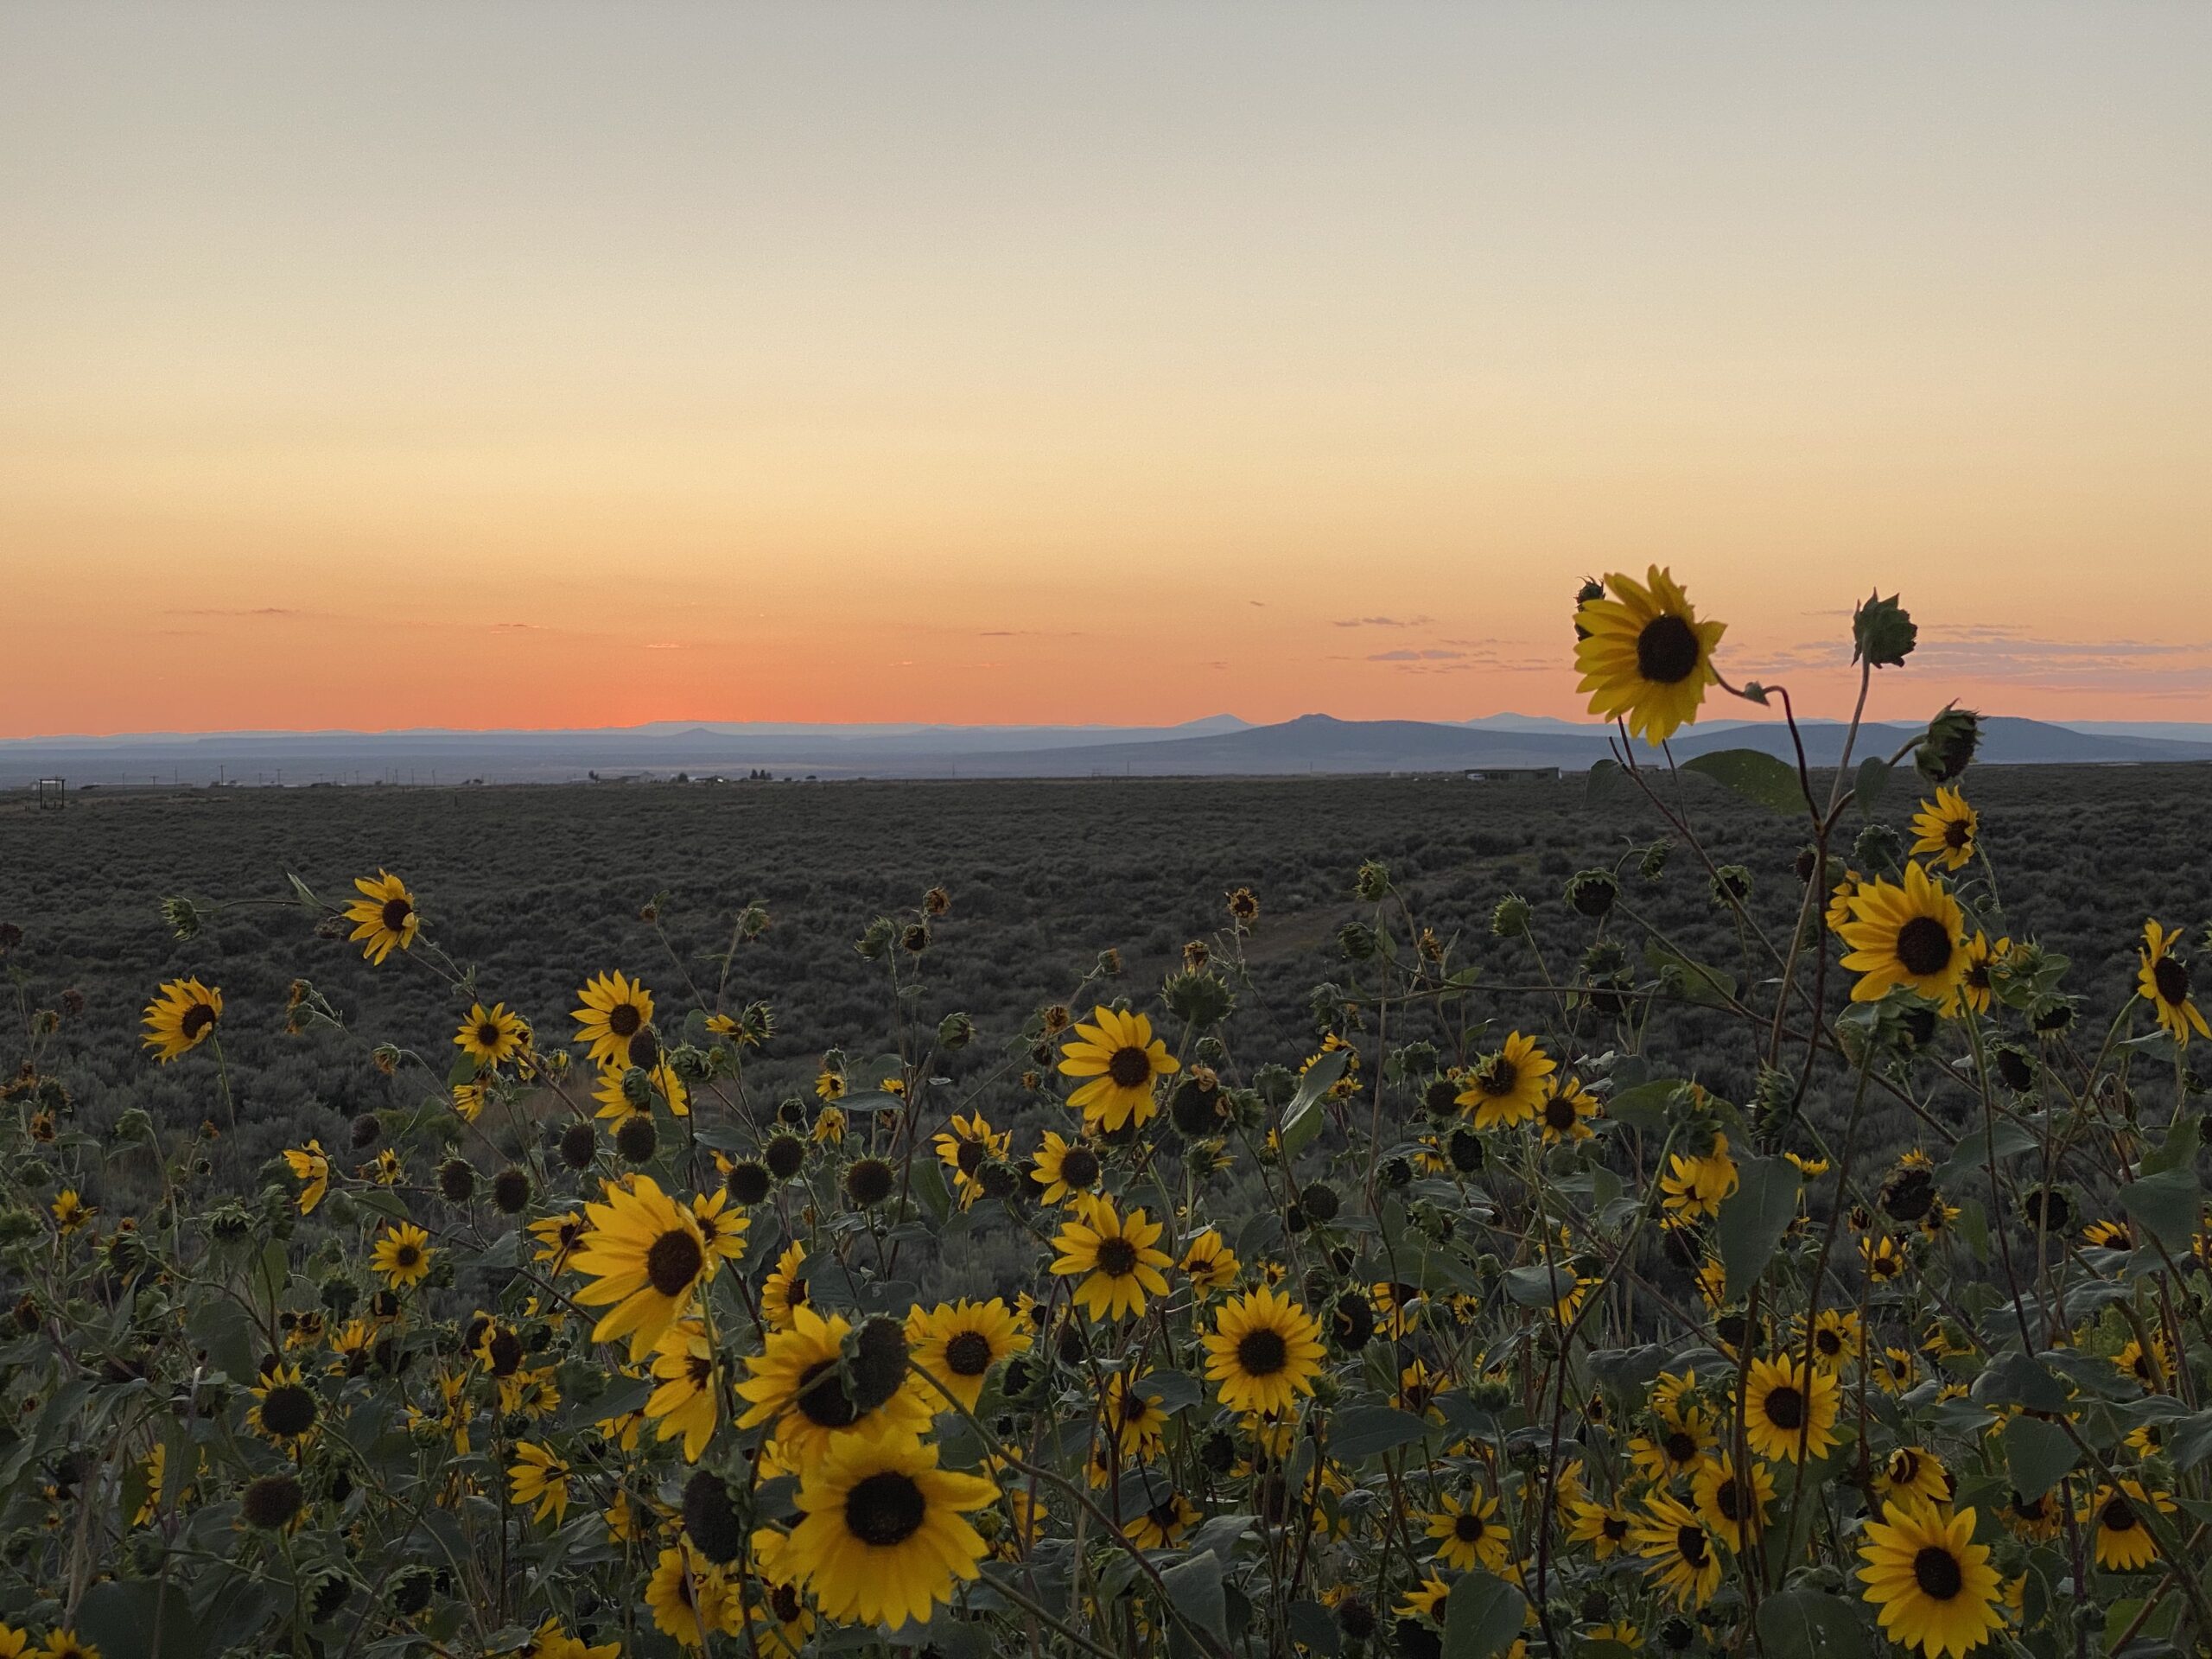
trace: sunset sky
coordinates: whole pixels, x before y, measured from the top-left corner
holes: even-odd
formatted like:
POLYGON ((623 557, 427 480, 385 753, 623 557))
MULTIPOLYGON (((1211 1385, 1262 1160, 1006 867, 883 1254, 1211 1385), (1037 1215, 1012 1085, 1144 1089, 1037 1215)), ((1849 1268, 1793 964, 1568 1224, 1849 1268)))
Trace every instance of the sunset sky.
POLYGON ((2212 7, 951 5, 8 7, 0 26, 0 589, 6 669, 0 735, 246 728, 608 725, 658 719, 1163 723, 1205 715, 1462 718, 1503 709, 1576 715, 1568 612, 1584 574, 1665 563, 1729 628, 1723 668, 1788 681, 1816 711, 1847 711, 1846 612, 1869 588, 1902 589, 1926 645, 1877 712, 1919 713, 1951 697, 2041 717, 2212 718, 2212 7))

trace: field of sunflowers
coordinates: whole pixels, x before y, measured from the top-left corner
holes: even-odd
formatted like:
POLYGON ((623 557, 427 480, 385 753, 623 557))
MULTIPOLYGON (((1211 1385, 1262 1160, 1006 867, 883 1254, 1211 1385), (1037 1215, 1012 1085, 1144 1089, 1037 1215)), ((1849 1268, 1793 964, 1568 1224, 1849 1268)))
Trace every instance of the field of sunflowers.
MULTIPOLYGON (((879 1654, 1462 1659, 1632 1653, 2153 1655, 2212 1644, 2212 1421, 2200 1040, 2191 918, 2112 918, 2134 956, 2126 983, 2086 988, 2035 934, 2033 885, 1999 876, 2005 830, 1977 804, 1974 715, 1944 708, 1913 744, 1821 772, 1741 749, 1675 765, 1666 740, 1725 696, 1796 725, 1789 690, 1724 677, 1723 629, 1660 569, 1586 585, 1573 615, 1582 690, 1619 735, 1590 793, 1639 801, 1666 836, 1566 878, 1556 936, 1526 898, 1501 893, 1479 940, 1435 925, 1383 861, 1344 871, 1360 917, 1337 935, 1344 967, 1295 1050, 1248 1053, 1229 1033, 1268 919, 1267 893, 1237 886, 1156 979, 1100 957, 1010 1031, 931 1002, 931 947, 957 896, 937 887, 834 948, 880 976, 889 1012, 878 1040, 825 1052, 804 1087, 761 1085, 776 1014, 733 977, 765 914, 741 907, 720 951, 606 964, 549 1009, 446 946, 404 870, 362 874, 347 893, 170 900, 165 918, 185 957, 232 906, 281 903, 292 925, 433 988, 441 1014, 423 1029, 368 1029, 326 988, 228 998, 212 968, 146 983, 143 1065, 193 1076, 206 1121, 175 1124, 135 1107, 89 1133, 55 1069, 75 1009, 15 961, 0 1200, 0 1655, 52 1659, 879 1654), (315 1033, 406 1092, 283 1149, 257 1186, 217 1173, 243 1122, 225 1041, 242 1030, 315 1033), (1787 827, 1789 867, 1751 871, 1716 848, 1688 774, 1787 827), (1668 864, 1694 872, 1732 928, 1725 962, 1660 923, 1643 892, 1668 864), (990 1294, 933 1299, 921 1287, 951 1241, 981 1236, 1020 1271, 990 1294), (1007 1090, 1043 1103, 1041 1131, 992 1121, 1007 1090), (1748 902, 1754 881, 1791 894, 1786 923, 1748 902), (1904 1122, 1914 1144, 1877 1157, 1877 1125, 1904 1122), (1669 1047, 1690 1009, 1712 1046, 1669 1047)), ((1859 704, 1915 647, 1905 610, 1874 596, 1851 620, 1859 704)))

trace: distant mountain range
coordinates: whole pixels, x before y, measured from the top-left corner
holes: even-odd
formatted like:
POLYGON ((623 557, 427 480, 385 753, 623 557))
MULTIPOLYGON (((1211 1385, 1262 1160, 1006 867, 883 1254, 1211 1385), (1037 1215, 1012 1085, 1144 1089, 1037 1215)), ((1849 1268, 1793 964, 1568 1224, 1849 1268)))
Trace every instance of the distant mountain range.
MULTIPOLYGON (((868 726, 659 722, 633 728, 551 731, 253 732, 0 740, 0 787, 58 774, 75 785, 240 784, 543 782, 640 776, 741 777, 764 770, 780 779, 1267 775, 1433 772, 1541 766, 1580 772, 1608 753, 1609 728, 1507 713, 1459 723, 1402 721, 1354 721, 1314 714, 1274 725, 1253 725, 1226 714, 1166 728, 868 726)), ((1983 763, 2120 764, 2212 760, 2212 723, 2097 722, 2066 725, 1993 716, 1985 721, 1983 763)), ((1779 721, 1707 722, 1677 735, 1677 759, 1720 748, 1751 747, 1788 756, 1789 736, 1779 721)), ((1832 765, 1840 749, 1841 724, 1815 721, 1802 728, 1811 762, 1832 765)), ((1858 753, 1888 753, 1912 739, 1916 728, 1880 724, 1867 728, 1858 753)))

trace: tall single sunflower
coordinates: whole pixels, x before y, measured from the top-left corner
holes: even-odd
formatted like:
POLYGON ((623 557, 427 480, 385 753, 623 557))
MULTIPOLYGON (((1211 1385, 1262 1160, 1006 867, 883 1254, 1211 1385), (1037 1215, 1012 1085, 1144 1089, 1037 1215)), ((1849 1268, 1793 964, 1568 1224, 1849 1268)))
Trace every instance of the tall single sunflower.
POLYGON ((1096 1190, 1103 1170, 1097 1151, 1080 1139, 1068 1140, 1048 1129, 1044 1135, 1042 1147, 1034 1157, 1031 1179, 1044 1188, 1043 1203, 1058 1205, 1096 1190))
POLYGON ((1010 1147, 1011 1135, 1007 1132, 995 1132, 978 1108, 964 1119, 956 1113, 950 1117, 949 1128, 934 1136, 932 1146, 940 1161, 953 1176, 956 1194, 963 1209, 969 1208, 984 1192, 981 1177, 985 1164, 1005 1157, 1010 1147))
POLYGON ((223 1005, 220 990, 194 978, 162 982, 156 998, 144 1010, 144 1046, 155 1049, 160 1064, 167 1064, 184 1055, 215 1033, 221 1016, 223 1005))
POLYGON ((1109 1133, 1117 1132, 1133 1121, 1141 1126, 1157 1113, 1154 1079, 1179 1071, 1181 1063, 1167 1053, 1164 1042, 1155 1038, 1147 1014, 1126 1014, 1102 1006, 1094 1009, 1091 1023, 1077 1023, 1062 1053, 1058 1070, 1065 1076, 1089 1079, 1071 1093, 1068 1104, 1084 1114, 1087 1124, 1109 1133))
POLYGON ((499 1001, 487 1009, 481 1002, 474 1002, 456 1032, 454 1041, 467 1057, 476 1061, 480 1067, 492 1068, 505 1065, 519 1056, 528 1046, 528 1028, 522 1018, 499 1001))
POLYGON ((1966 965, 1959 985, 1961 1002, 1978 1014, 1987 1015, 1993 1003, 1993 965, 2004 963, 2011 952, 2012 943, 2008 936, 1993 943, 1983 931, 1978 929, 1966 947, 1966 965))
POLYGON ((970 1413, 976 1409, 988 1374, 995 1364, 1031 1348, 1033 1339, 1027 1325, 999 1298, 981 1302, 963 1299, 956 1304, 941 1303, 926 1313, 918 1306, 907 1317, 910 1360, 917 1368, 945 1389, 970 1413))
POLYGON ((1164 1231, 1163 1224, 1148 1221, 1142 1207, 1120 1217, 1110 1200, 1100 1198, 1065 1225, 1052 1241, 1058 1255, 1051 1268, 1055 1276, 1082 1277, 1073 1297, 1094 1319, 1110 1319, 1143 1312, 1148 1295, 1166 1295, 1168 1286, 1160 1270, 1170 1264, 1169 1255, 1154 1247, 1164 1231))
POLYGON ((1470 1491, 1464 1498, 1449 1493, 1440 1497, 1437 1509, 1425 1517, 1427 1536, 1436 1543, 1437 1559, 1457 1570, 1468 1571, 1479 1567, 1495 1573, 1505 1568, 1510 1541, 1507 1529, 1498 1519, 1497 1499, 1478 1491, 1470 1491))
POLYGON ((690 1116, 689 1090, 672 1066, 664 1058, 649 1069, 637 1069, 636 1075, 643 1081, 643 1088, 633 1099, 628 1080, 632 1070, 613 1065, 601 1068, 593 1096, 598 1103, 595 1117, 618 1124, 632 1116, 650 1116, 656 1099, 667 1107, 672 1116, 682 1118, 690 1116))
POLYGON ((1576 1142, 1591 1139, 1593 1134, 1588 1122, 1600 1111, 1599 1103, 1580 1082, 1571 1077, 1554 1075, 1549 1081, 1537 1112, 1545 1145, 1576 1142))
POLYGON ((1711 1459, 1692 1477, 1692 1495, 1697 1512, 1714 1535, 1732 1549, 1740 1551, 1749 1540, 1763 1533, 1775 1489, 1768 1467, 1755 1460, 1749 1463, 1747 1473, 1739 1474, 1732 1459, 1725 1456, 1711 1459))
POLYGON ((1629 1516, 1618 1506, 1585 1498, 1571 1501, 1567 1511, 1569 1541, 1589 1545, 1596 1560, 1605 1560, 1627 1546, 1633 1524, 1629 1516))
POLYGON ((746 1236, 751 1225, 751 1217, 732 1206, 730 1195, 725 1188, 709 1194, 695 1195, 690 1205, 709 1255, 722 1262, 735 1262, 742 1259, 746 1245, 746 1236))
POLYGON ((571 1260, 571 1268, 594 1281, 576 1292, 575 1300, 586 1306, 610 1306, 591 1332, 594 1343, 629 1337, 631 1363, 640 1363, 664 1332, 688 1311, 696 1289, 712 1277, 715 1265, 693 1211, 664 1193, 651 1177, 640 1174, 626 1178, 627 1185, 605 1184, 602 1200, 585 1206, 591 1230, 571 1260))
POLYGON ((542 1522, 550 1518, 556 1526, 564 1519, 569 1497, 570 1468, 549 1446, 525 1440, 515 1444, 516 1460, 509 1468, 512 1503, 518 1508, 535 1506, 532 1520, 542 1522))
POLYGON ((1877 1471, 1877 1486, 1883 1495, 1892 1501, 1916 1499, 1936 1503, 1948 1503, 1954 1485, 1944 1466, 1934 1453, 1918 1446, 1899 1446, 1891 1452, 1877 1471))
POLYGON ((373 964, 382 965, 393 949, 411 950, 421 921, 411 894, 401 879, 380 869, 375 878, 357 878, 353 884, 360 896, 345 909, 344 918, 355 924, 350 939, 363 944, 365 957, 373 964))
POLYGON ((823 1316, 804 1306, 793 1310, 791 1328, 770 1333, 761 1354, 747 1357, 748 1377, 734 1390, 749 1406, 736 1421, 741 1429, 772 1422, 772 1436, 780 1456, 801 1471, 810 1468, 836 1442, 887 1424, 912 1433, 925 1433, 933 1416, 933 1399, 923 1399, 928 1385, 906 1378, 880 1404, 865 1411, 855 1400, 844 1356, 844 1342, 852 1327, 841 1315, 823 1316))
POLYGON ((1938 787, 1935 802, 1922 802, 1910 824, 1916 838, 1910 851, 1916 855, 1925 855, 1954 873, 1970 862, 1975 852, 1979 827, 1979 815, 1959 791, 1948 787, 1938 787))
POLYGON ((2137 982, 2139 993, 2152 1005, 2158 1022, 2180 1046, 2186 1047, 2192 1035, 2212 1037, 2204 1015, 2192 1000, 2190 968, 2172 952, 2180 938, 2178 931, 2168 931, 2156 918, 2145 922, 2139 953, 2142 959, 2137 982))
POLYGON ((578 993, 582 1006, 571 1013, 579 1027, 575 1040, 589 1044, 588 1058, 594 1063, 621 1067, 647 1064, 658 1058, 658 1046, 650 1035, 654 1010, 653 997, 642 983, 619 971, 594 976, 578 993), (633 1044, 644 1052, 633 1052, 633 1044))
POLYGON ((1535 1039, 1516 1031, 1510 1033, 1500 1049, 1484 1057, 1467 1073, 1456 1103, 1468 1110, 1477 1130, 1488 1130, 1535 1118, 1547 1094, 1547 1081, 1557 1066, 1541 1050, 1535 1039))
POLYGON ((1190 1240, 1177 1267, 1187 1278, 1198 1300, 1203 1301, 1234 1283, 1242 1266, 1239 1260, 1217 1228, 1209 1225, 1190 1240))
POLYGON ((1745 1438, 1751 1452, 1763 1458, 1796 1462, 1802 1453, 1811 1459, 1821 1459, 1837 1439, 1834 1430, 1839 1406, 1839 1387, 1834 1373, 1814 1369, 1808 1377, 1803 1367, 1778 1358, 1752 1360, 1745 1393, 1745 1438))
POLYGON ((685 1461, 697 1463, 718 1424, 720 1389, 715 1351, 701 1320, 684 1319, 671 1325, 657 1341, 651 1371, 657 1385, 643 1408, 646 1418, 658 1422, 657 1438, 664 1441, 681 1435, 685 1461))
POLYGON ((295 1178, 304 1183, 297 1197, 298 1207, 302 1217, 311 1213, 327 1191, 330 1172, 329 1160, 320 1146, 319 1140, 309 1140, 303 1147, 285 1149, 282 1154, 295 1178))
POLYGON ((1180 1492, 1171 1491, 1130 1517, 1122 1529, 1129 1539, 1141 1549, 1171 1548, 1179 1544, 1187 1531, 1201 1519, 1201 1511, 1180 1492))
POLYGON ((803 1476, 796 1503, 803 1516, 779 1557, 779 1567, 802 1582, 830 1618, 896 1630, 928 1622, 934 1605, 950 1600, 956 1582, 976 1578, 986 1543, 964 1516, 998 1501, 999 1488, 988 1479, 939 1469, 938 1448, 893 1426, 848 1436, 830 1446, 803 1476))
POLYGON ((2157 1542, 2142 1518, 2146 1509, 2160 1514, 2172 1514, 2177 1507, 2166 1493, 2147 1490, 2137 1479, 2122 1478, 2117 1485, 2101 1484, 2077 1505, 2076 1518, 2081 1524, 2094 1523, 2094 1553, 2097 1564, 2112 1571, 2131 1571, 2146 1567, 2158 1556, 2157 1542))
POLYGON ((1669 571, 1653 564, 1643 584, 1619 573, 1604 578, 1608 597, 1583 601, 1577 610, 1576 668, 1582 677, 1578 689, 1590 695, 1588 711, 1607 720, 1624 720, 1630 733, 1654 745, 1663 741, 1682 725, 1694 722, 1707 688, 1719 681, 1710 659, 1727 626, 1719 621, 1699 621, 1694 607, 1669 571))
POLYGON ((1721 1546, 1698 1516, 1677 1498, 1662 1491, 1645 1498, 1645 1516, 1632 1527, 1630 1539, 1646 1563, 1645 1572, 1682 1608, 1702 1608, 1717 1589, 1721 1573, 1721 1546))
POLYGON ((688 1648, 704 1649, 714 1634, 737 1634, 743 1626, 741 1595, 721 1570, 680 1543, 662 1550, 645 1591, 645 1600, 657 1628, 688 1648))
POLYGON ((1863 1599, 1878 1608, 1879 1623, 1893 1641, 1936 1659, 1964 1655, 1989 1639, 2005 1623, 1999 1603, 2000 1583, 1987 1547, 1972 1542, 1977 1512, 1970 1507, 1947 1516, 1939 1509, 1907 1501, 1891 1505, 1884 1520, 1869 1521, 1861 1548, 1863 1599))
POLYGON ((1311 1394, 1324 1357, 1319 1325, 1304 1308, 1267 1286, 1225 1302, 1213 1332, 1204 1336, 1207 1378, 1218 1383, 1221 1402, 1235 1411, 1290 1414, 1300 1397, 1311 1394))
POLYGON ((1907 986, 1948 1014, 1955 1011, 1967 960, 1963 914, 1955 897, 1918 863, 1908 864, 1903 887, 1882 879, 1866 883, 1850 902, 1853 918, 1839 931, 1847 950, 1841 965, 1861 974, 1851 994, 1853 1001, 1877 1001, 1896 986, 1907 986))
POLYGON ((411 1223, 402 1223, 384 1231, 372 1249, 371 1266, 395 1291, 420 1282, 428 1276, 434 1251, 429 1246, 428 1231, 411 1223))
POLYGON ((1663 1211, 1669 1224, 1688 1224, 1703 1217, 1718 1217, 1722 1204, 1739 1188, 1741 1173, 1730 1152, 1726 1135, 1715 1134, 1713 1148, 1702 1156, 1669 1154, 1669 1171, 1661 1178, 1663 1211))
POLYGON ((809 1288, 802 1270, 808 1255, 803 1241, 796 1241, 786 1246, 763 1281, 760 1294, 760 1317, 772 1331, 791 1329, 796 1311, 808 1304, 809 1288))

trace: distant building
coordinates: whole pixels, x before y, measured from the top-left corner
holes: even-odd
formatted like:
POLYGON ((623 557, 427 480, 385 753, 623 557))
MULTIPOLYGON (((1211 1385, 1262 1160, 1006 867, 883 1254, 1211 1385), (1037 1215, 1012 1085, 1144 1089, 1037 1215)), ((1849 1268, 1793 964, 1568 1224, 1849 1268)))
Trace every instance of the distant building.
POLYGON ((1465 774, 1467 781, 1482 782, 1557 780, 1560 776, 1560 768, 1556 766, 1495 766, 1468 770, 1465 774))

